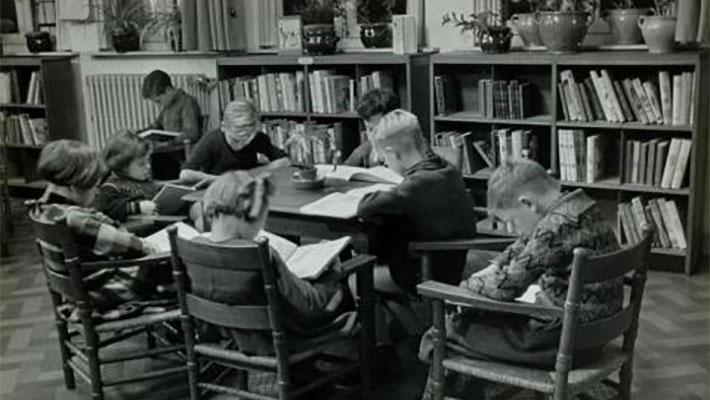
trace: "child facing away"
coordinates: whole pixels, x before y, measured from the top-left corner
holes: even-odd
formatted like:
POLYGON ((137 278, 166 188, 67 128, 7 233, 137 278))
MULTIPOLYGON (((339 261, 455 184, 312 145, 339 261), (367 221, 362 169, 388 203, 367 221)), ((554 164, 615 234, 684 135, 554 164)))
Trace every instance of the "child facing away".
POLYGON ((126 130, 119 132, 112 137, 103 152, 105 162, 111 172, 106 180, 99 188, 95 203, 96 208, 113 219, 124 222, 132 215, 143 214, 150 214, 156 211, 156 204, 151 200, 160 189, 160 185, 152 180, 151 167, 151 146, 149 142, 133 132, 126 130))
POLYGON ((156 120, 147 129, 156 129, 181 133, 175 142, 181 143, 185 140, 195 143, 201 138, 201 113, 199 104, 194 97, 186 93, 181 89, 173 87, 170 77, 167 73, 161 70, 155 70, 144 77, 141 92, 143 98, 150 100, 159 106, 161 110, 156 120))
POLYGON ((372 133, 379 122, 385 114, 398 108, 398 101, 395 95, 392 91, 385 89, 374 89, 364 94, 358 102, 356 109, 358 114, 363 120, 365 125, 367 138, 358 146, 344 162, 345 165, 368 168, 384 164, 382 158, 376 153, 372 144, 372 133))
MULTIPOLYGON (((204 199, 205 211, 212 221, 211 230, 192 240, 223 244, 235 244, 253 241, 264 227, 269 207, 269 197, 273 191, 272 183, 265 177, 252 177, 245 171, 235 171, 220 175, 207 189, 204 199)), ((286 326, 290 338, 295 342, 313 337, 329 328, 335 330, 348 326, 342 312, 345 296, 344 287, 336 282, 321 283, 307 281, 297 277, 288 269, 276 250, 270 248, 270 261, 276 268, 278 288, 284 299, 286 326)), ((190 277, 193 290, 198 294, 228 304, 249 304, 250 299, 258 298, 264 286, 256 283, 261 280, 259 271, 254 271, 254 276, 243 280, 225 282, 212 276, 207 269, 204 274, 190 277)), ((252 354, 273 354, 272 339, 270 335, 234 330, 228 333, 236 342, 240 350, 252 354)), ((218 276, 219 271, 213 271, 218 276)))
MULTIPOLYGON (((488 182, 488 201, 489 213, 502 221, 511 222, 519 234, 517 240, 496 257, 479 266, 479 271, 464 279, 460 286, 478 294, 498 300, 512 301, 523 294, 531 284, 538 283, 541 289, 536 298, 536 303, 563 307, 567 293, 573 250, 578 247, 589 249, 595 255, 609 253, 619 249, 618 242, 610 224, 606 223, 600 207, 581 190, 562 193, 558 182, 547 174, 538 163, 525 159, 513 159, 503 162, 494 172, 488 182)), ((491 359, 546 368, 554 367, 561 329, 561 320, 545 320, 507 314, 486 313, 468 310, 462 313, 455 313, 447 318, 447 337, 482 359, 491 359)), ((581 296, 580 323, 590 322, 610 316, 621 309, 623 297, 622 281, 618 280, 585 285, 581 296)), ((575 354, 575 363, 584 364, 599 354, 599 349, 585 349, 575 354)), ((428 333, 422 340, 420 358, 429 360, 432 349, 431 338, 428 333)))
POLYGON ((273 145, 266 134, 258 130, 258 116, 256 108, 252 100, 240 99, 230 102, 226 107, 220 128, 207 133, 197 144, 180 172, 180 180, 184 182, 202 182, 201 186, 205 186, 216 179, 219 175, 227 171, 251 169, 259 166, 257 154, 261 154, 270 160, 269 168, 276 168, 290 163, 285 152, 273 145))

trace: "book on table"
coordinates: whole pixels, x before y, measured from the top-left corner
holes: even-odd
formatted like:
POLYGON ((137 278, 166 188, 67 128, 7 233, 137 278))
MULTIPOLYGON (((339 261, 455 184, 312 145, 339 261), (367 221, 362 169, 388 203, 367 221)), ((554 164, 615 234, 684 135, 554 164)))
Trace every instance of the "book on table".
POLYGON ((293 274, 302 279, 317 279, 337 261, 339 255, 352 241, 352 237, 346 236, 335 240, 321 241, 323 242, 299 246, 278 235, 263 230, 258 233, 258 236, 267 238, 272 249, 277 252, 287 267, 293 274))
MULTIPOLYGON (((167 231, 168 227, 161 230, 143 239, 144 241, 148 243, 160 252, 168 252, 171 250, 170 246, 169 237, 167 231)), ((177 232, 178 236, 188 239, 192 239, 200 234, 195 228, 183 222, 179 222, 173 225, 177 227, 177 232)))
POLYGON ((163 130, 155 129, 148 129, 138 134, 141 138, 148 139, 148 140, 161 142, 164 141, 170 141, 177 138, 182 134, 179 132, 175 132, 163 130))
POLYGON ((187 186, 172 184, 165 184, 158 193, 154 196, 152 200, 156 205, 159 213, 165 215, 173 215, 179 213, 183 207, 184 203, 182 199, 183 196, 189 193, 196 192, 195 188, 187 186))
POLYGON ((366 194, 378 191, 386 191, 390 190, 395 186, 387 184, 375 184, 368 186, 351 190, 344 193, 336 192, 323 197, 300 208, 301 214, 347 219, 355 217, 357 213, 358 204, 366 194))
POLYGON ((394 171, 384 166, 379 166, 367 168, 339 165, 334 170, 333 165, 329 165, 317 164, 316 168, 319 174, 327 178, 340 179, 351 181, 360 181, 378 183, 400 184, 404 178, 394 171))

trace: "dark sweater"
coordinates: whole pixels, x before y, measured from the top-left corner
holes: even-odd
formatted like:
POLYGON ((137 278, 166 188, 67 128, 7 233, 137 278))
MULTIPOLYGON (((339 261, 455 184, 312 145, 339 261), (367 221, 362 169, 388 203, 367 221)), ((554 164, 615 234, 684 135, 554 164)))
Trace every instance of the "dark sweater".
POLYGON ((373 163, 370 156, 373 149, 372 145, 370 141, 366 140, 359 145, 344 162, 344 165, 360 167, 367 168, 374 167, 378 165, 382 165, 382 163, 373 163))
MULTIPOLYGON (((466 191, 461 173, 452 165, 431 152, 426 159, 408 169, 404 174, 404 180, 392 190, 370 193, 361 200, 358 209, 358 214, 365 219, 378 224, 372 250, 378 257, 380 261, 387 264, 394 279, 403 289, 412 292, 420 279, 420 265, 411 259, 408 250, 408 242, 418 240, 442 240, 460 238, 474 238, 476 217, 475 217, 472 200, 466 191)), ((432 271, 435 279, 452 284, 459 284, 465 261, 465 252, 456 251, 436 253, 432 259, 432 271)))
POLYGON ((259 131, 249 144, 237 151, 233 150, 228 144, 221 130, 217 129, 205 134, 196 146, 190 157, 183 165, 183 169, 188 169, 200 171, 210 174, 218 175, 231 170, 237 170, 250 169, 258 166, 257 154, 263 154, 271 161, 288 156, 285 152, 272 144, 266 134, 259 131))
POLYGON ((188 139, 194 143, 200 139, 201 133, 201 113, 199 104, 194 97, 186 93, 181 89, 176 89, 176 92, 171 102, 163 108, 155 121, 149 127, 155 129, 160 129, 173 132, 180 132, 181 136, 175 141, 181 144, 184 139, 188 139))
POLYGON ((139 181, 113 173, 109 177, 100 187, 94 202, 96 209, 114 219, 120 221, 126 221, 128 216, 141 213, 139 201, 152 199, 160 189, 160 185, 152 181, 139 181))

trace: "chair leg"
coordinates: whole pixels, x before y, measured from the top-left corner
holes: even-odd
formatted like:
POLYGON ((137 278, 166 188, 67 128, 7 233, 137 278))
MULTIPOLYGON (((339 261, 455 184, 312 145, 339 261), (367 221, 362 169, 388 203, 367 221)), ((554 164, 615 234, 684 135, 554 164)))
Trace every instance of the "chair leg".
POLYGON ((89 372, 91 380, 92 392, 92 400, 103 400, 104 398, 103 387, 101 373, 101 367, 99 359, 99 338, 97 333, 92 330, 86 333, 86 355, 89 361, 89 372))
POLYGON ((75 377, 74 372, 68 363, 71 356, 71 353, 66 344, 69 339, 67 324, 64 320, 57 318, 56 325, 58 333, 59 344, 65 383, 65 387, 70 390, 75 388, 75 377))
POLYGON ((146 329, 146 338, 147 348, 150 349, 155 349, 156 347, 156 340, 152 328, 148 327, 146 329))
POLYGON ((627 361, 622 367, 619 372, 619 380, 620 378, 619 387, 619 394, 618 398, 621 400, 630 400, 631 398, 632 371, 632 363, 627 361))
POLYGON ((249 385, 249 380, 248 382, 249 377, 248 370, 243 369, 239 369, 237 373, 237 387, 241 390, 248 391, 249 385))

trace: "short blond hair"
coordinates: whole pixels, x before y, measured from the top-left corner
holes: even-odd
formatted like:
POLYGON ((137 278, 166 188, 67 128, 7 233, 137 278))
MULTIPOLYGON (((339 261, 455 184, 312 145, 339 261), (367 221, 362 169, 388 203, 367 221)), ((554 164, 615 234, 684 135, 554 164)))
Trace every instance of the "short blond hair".
POLYGON ((424 138, 420 125, 416 116, 408 111, 400 109, 396 109, 384 115, 373 132, 374 143, 375 147, 381 149, 389 147, 398 152, 414 149, 423 154, 427 149, 427 144, 424 138))
POLYGON ((226 105, 222 120, 223 124, 226 124, 240 126, 254 125, 259 121, 257 107, 251 100, 245 99, 236 99, 226 105))
POLYGON ((487 205, 490 214, 495 214, 496 210, 516 208, 518 201, 518 197, 524 193, 537 193, 542 194, 551 190, 560 190, 560 185, 558 181, 551 177, 541 165, 534 161, 528 159, 512 158, 501 163, 492 174, 488 180, 487 205))
POLYGON ((273 185, 267 176, 253 177, 244 171, 230 171, 219 176, 208 188, 205 193, 204 200, 205 214, 210 218, 215 218, 222 214, 231 215, 249 222, 256 220, 268 209, 268 198, 273 192, 273 185))

